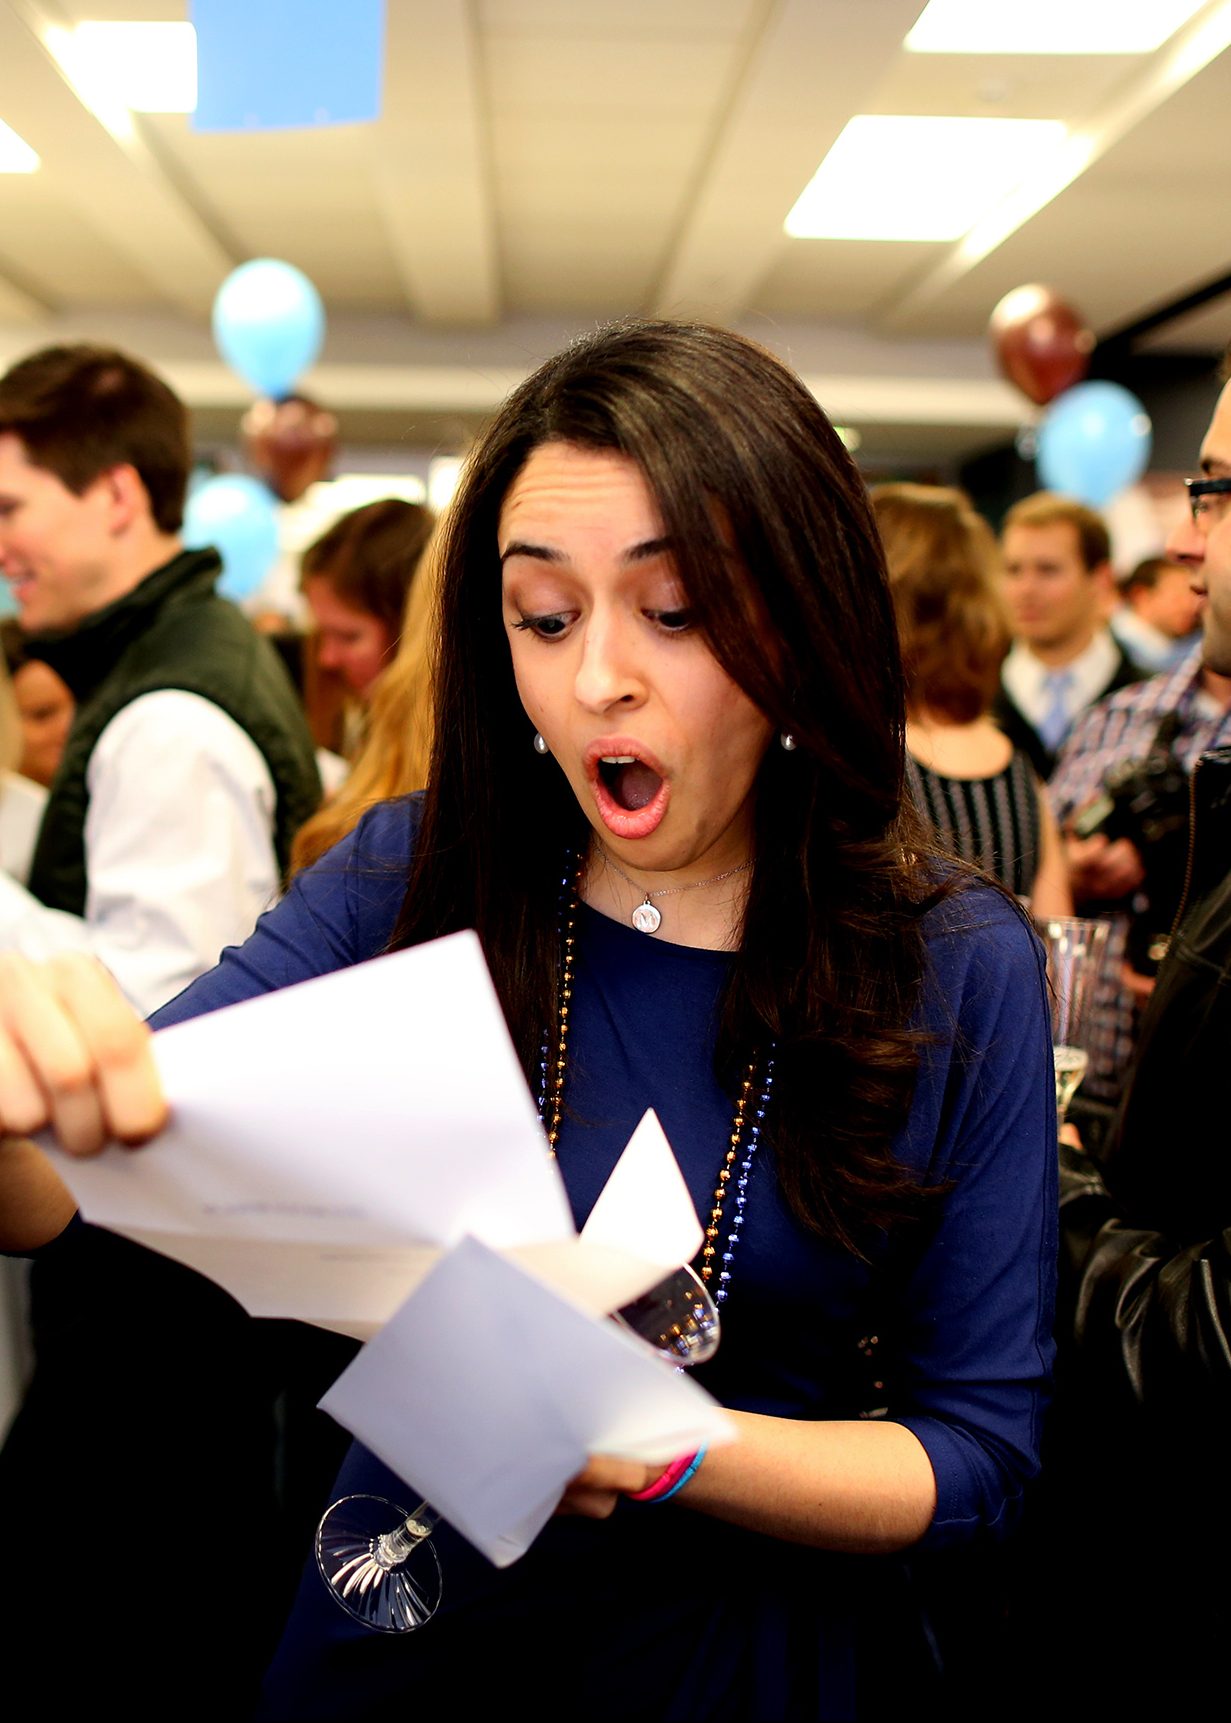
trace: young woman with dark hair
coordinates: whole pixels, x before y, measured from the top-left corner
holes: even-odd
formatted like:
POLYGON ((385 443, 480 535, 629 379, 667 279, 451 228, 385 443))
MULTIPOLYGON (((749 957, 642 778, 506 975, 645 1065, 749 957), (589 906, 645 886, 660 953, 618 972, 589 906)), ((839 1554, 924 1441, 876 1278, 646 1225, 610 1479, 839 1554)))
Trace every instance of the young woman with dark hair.
MULTIPOLYGON (((657 1108, 708 1230, 700 1266, 722 1308, 723 1345, 697 1376, 731 1411, 740 1433, 661 1504, 634 1499, 657 1482, 645 1466, 595 1455, 527 1557, 498 1573, 446 1529, 437 1533, 447 1584, 442 1610, 425 1630, 392 1642, 350 1624, 309 1570, 266 1685, 269 1717, 376 1717, 504 1701, 515 1688, 545 1717, 827 1718, 919 1699, 934 1639, 912 1599, 927 1552, 983 1543, 1011 1525, 1037 1461, 1038 1418, 1049 1365, 1055 1205, 1054 1106, 1039 951, 1011 900, 935 858, 902 801, 904 710, 894 617, 874 523, 860 478, 815 400, 775 358, 737 335, 701 327, 636 321, 598 332, 540 368, 510 399, 474 452, 445 530, 432 766, 425 795, 380 806, 293 887, 249 942, 157 1019, 165 1023, 468 925, 478 931, 579 1221, 643 1110, 657 1108)), ((62 1132, 81 1150, 156 1127, 160 1106, 137 1037, 81 987, 52 978, 38 996, 60 1030, 93 1046, 101 1109, 62 1132)), ((14 1130, 44 1120, 18 1076, 55 1065, 42 1044, 0 1057, 0 1114, 14 1130)), ((405 1489, 356 1446, 336 1488, 396 1496, 405 1489)))

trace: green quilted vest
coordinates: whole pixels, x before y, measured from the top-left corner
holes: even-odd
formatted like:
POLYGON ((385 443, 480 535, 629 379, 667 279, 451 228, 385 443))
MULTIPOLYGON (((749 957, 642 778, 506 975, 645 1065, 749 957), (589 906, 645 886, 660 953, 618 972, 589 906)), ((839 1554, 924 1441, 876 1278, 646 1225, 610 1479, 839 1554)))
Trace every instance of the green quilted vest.
MULTIPOLYGON (((266 761, 276 793, 274 844, 280 867, 286 868, 292 836, 319 803, 320 787, 313 745, 299 698, 277 654, 233 605, 213 592, 221 565, 214 550, 184 551, 145 578, 133 591, 91 616, 73 632, 40 638, 33 647, 65 679, 79 705, 42 821, 28 887, 47 906, 83 915, 87 889, 84 830, 89 798, 87 775, 90 758, 102 731, 123 707, 144 694, 171 689, 197 694, 219 707, 247 733, 266 761)), ((165 815, 173 821, 178 811, 171 805, 165 815)))

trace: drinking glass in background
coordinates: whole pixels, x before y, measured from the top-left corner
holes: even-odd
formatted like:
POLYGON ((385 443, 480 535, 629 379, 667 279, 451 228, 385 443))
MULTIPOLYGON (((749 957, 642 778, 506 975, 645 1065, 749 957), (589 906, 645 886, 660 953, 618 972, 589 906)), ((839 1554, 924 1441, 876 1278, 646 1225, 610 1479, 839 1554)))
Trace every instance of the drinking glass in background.
POLYGON ((1073 917, 1036 918, 1035 927, 1046 948, 1048 984, 1055 1066, 1056 1105, 1058 1125, 1063 1124, 1070 1102, 1088 1067, 1092 1002, 1110 928, 1109 922, 1073 917))

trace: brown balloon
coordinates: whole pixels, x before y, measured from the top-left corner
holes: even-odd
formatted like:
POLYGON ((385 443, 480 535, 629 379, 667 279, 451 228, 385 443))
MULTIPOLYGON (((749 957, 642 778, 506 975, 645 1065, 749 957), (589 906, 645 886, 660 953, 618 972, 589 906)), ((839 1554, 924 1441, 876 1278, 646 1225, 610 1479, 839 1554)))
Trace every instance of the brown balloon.
POLYGON ((1024 392, 1031 401, 1042 407, 1085 377, 1096 339, 1074 308, 1045 286, 1031 284, 1016 288, 1002 298, 993 311, 989 325, 993 349, 1002 374, 1024 392))
POLYGON ((338 426, 335 416, 304 395, 292 395, 280 401, 260 398, 244 415, 240 426, 248 462, 283 502, 293 502, 303 495, 309 486, 327 476, 336 450, 338 426))

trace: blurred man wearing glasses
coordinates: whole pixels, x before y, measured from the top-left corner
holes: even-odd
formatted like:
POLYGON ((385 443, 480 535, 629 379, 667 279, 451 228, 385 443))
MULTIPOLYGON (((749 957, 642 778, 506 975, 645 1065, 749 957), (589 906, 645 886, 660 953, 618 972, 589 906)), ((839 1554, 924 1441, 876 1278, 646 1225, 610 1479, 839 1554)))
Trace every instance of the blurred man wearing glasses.
MULTIPOLYGON (((1090 1062, 1078 1109, 1094 1116, 1117 1102, 1134 1047, 1137 1014, 1148 995, 1174 921, 1186 874, 1189 815, 1189 777, 1198 758, 1211 749, 1231 743, 1231 676, 1221 674, 1206 634, 1175 668, 1106 696, 1078 718, 1046 791, 1062 833, 1077 912, 1110 920, 1113 928, 1094 994, 1090 1062)), ((1206 494, 1201 479, 1190 502, 1202 521, 1227 499, 1219 493, 1206 494)), ((1196 592, 1193 557, 1187 554, 1182 565, 1200 608, 1207 604, 1196 592)), ((1191 516, 1180 535, 1202 539, 1197 522, 1191 516)))
MULTIPOLYGON (((1057 1410, 1057 1485, 1063 1497, 1061 1536, 1079 1563, 1081 1634, 1092 1655, 1088 1693, 1109 1708, 1113 1690, 1136 1707, 1160 1696, 1173 1705, 1225 1694, 1226 1634, 1231 1622, 1231 1594, 1222 1571, 1231 1534, 1231 1131, 1228 1119, 1228 1059, 1231 1055, 1231 746, 1204 753, 1193 772, 1189 877, 1180 915, 1145 1015, 1121 1106, 1097 1162, 1066 1145, 1062 1150, 1065 1357, 1057 1410)), ((1186 567, 1203 604, 1204 662, 1216 674, 1231 677, 1231 386, 1226 382, 1201 449, 1202 477, 1189 482, 1190 516, 1171 536, 1168 554, 1186 567)))

